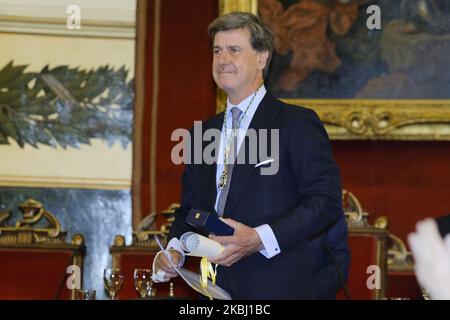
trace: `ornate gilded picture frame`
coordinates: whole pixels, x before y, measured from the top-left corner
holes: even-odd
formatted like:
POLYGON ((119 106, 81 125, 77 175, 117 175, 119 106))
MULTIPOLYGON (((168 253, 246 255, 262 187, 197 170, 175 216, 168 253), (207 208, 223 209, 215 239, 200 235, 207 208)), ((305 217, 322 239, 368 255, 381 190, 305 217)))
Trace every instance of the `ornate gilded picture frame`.
MULTIPOLYGON (((237 11, 256 12, 275 34, 275 51, 266 85, 275 96, 291 104, 304 106, 314 109, 325 124, 331 139, 340 140, 450 140, 450 57, 448 53, 450 46, 450 11, 450 5, 436 6, 435 0, 370 1, 362 0, 219 0, 219 14, 237 11), (371 15, 367 8, 373 4, 379 9, 380 29, 369 29, 367 21, 371 15)), ((218 90, 217 111, 224 110, 225 95, 218 90)))

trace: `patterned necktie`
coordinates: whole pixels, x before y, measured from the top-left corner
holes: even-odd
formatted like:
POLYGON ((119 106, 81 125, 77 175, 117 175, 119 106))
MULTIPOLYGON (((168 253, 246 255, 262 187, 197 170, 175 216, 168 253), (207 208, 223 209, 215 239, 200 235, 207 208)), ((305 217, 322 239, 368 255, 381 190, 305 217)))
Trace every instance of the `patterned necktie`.
MULTIPOLYGON (((227 181, 224 187, 221 191, 219 196, 217 208, 217 212, 219 216, 223 216, 227 197, 231 181, 234 163, 237 157, 238 145, 238 133, 233 138, 232 143, 233 151, 233 159, 229 159, 229 164, 226 164, 227 168, 227 181)), ((239 108, 235 107, 231 108, 232 118, 232 128, 238 131, 239 127, 239 118, 242 112, 239 108)))

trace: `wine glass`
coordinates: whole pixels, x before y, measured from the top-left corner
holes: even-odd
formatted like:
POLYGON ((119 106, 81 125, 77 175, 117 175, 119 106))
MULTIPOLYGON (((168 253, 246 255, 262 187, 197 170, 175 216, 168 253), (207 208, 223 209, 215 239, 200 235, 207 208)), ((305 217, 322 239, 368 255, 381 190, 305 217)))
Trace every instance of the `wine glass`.
POLYGON ((138 292, 141 298, 149 297, 154 295, 154 293, 152 287, 153 283, 152 276, 152 270, 150 269, 135 269, 134 272, 134 282, 136 291, 138 292))
POLYGON ((96 298, 96 292, 95 290, 79 289, 75 291, 75 299, 78 300, 95 300, 96 298))
POLYGON ((122 287, 123 283, 123 273, 121 269, 117 268, 106 268, 104 271, 103 280, 104 278, 104 285, 112 300, 116 300, 118 293, 122 287))

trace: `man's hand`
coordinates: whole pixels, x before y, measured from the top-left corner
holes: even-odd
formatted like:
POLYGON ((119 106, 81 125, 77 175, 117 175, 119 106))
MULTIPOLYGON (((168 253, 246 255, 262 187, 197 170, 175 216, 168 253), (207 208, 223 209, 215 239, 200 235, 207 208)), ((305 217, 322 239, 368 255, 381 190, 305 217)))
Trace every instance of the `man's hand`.
POLYGON ((230 266, 241 259, 263 249, 263 245, 259 236, 255 229, 230 219, 221 219, 226 223, 233 227, 235 231, 233 236, 216 236, 210 235, 210 238, 226 246, 226 248, 219 255, 208 258, 209 262, 225 266, 230 266))
MULTIPOLYGON (((165 272, 164 278, 168 278, 167 280, 175 277, 179 274, 175 271, 166 257, 163 253, 164 252, 159 252, 155 258, 154 271, 155 274, 159 271, 161 270, 165 272)), ((182 256, 178 251, 170 249, 171 250, 167 250, 171 257, 172 261, 175 266, 180 266, 180 264, 182 260, 182 256)))

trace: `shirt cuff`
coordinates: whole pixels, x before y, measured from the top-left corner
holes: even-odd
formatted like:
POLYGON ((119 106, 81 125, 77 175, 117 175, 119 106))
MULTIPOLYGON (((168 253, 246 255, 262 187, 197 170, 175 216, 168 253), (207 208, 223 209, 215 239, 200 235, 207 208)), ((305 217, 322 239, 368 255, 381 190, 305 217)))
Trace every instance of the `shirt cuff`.
POLYGON ((267 258, 269 259, 273 257, 281 252, 278 242, 271 228, 268 224, 265 224, 260 226, 255 228, 255 229, 259 236, 261 240, 264 247, 265 248, 259 251, 259 252, 267 258))

